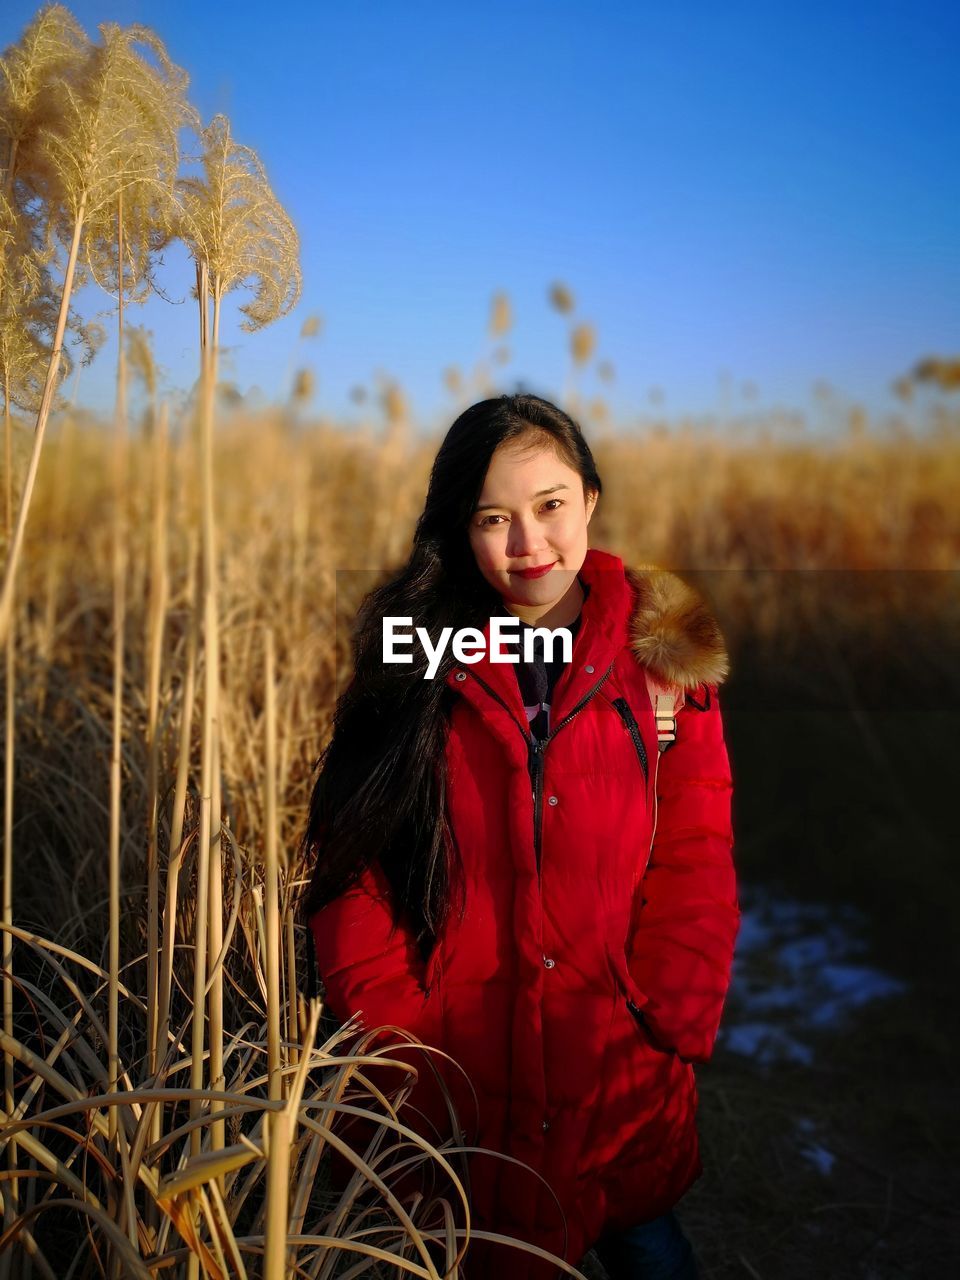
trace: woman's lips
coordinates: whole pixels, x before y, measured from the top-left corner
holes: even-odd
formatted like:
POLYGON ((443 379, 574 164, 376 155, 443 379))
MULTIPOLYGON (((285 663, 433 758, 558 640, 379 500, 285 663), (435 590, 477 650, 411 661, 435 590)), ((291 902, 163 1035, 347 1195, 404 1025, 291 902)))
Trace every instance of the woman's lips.
POLYGON ((514 574, 525 579, 535 579, 543 576, 550 571, 557 562, 552 562, 549 564, 525 570, 516 570, 510 571, 514 574))

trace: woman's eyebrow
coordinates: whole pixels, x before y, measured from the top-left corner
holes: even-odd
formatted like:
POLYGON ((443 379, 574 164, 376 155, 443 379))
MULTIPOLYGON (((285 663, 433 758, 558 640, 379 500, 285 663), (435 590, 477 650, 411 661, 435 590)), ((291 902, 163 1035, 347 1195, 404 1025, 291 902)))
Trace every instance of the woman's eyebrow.
MULTIPOLYGON (((531 496, 531 500, 553 493, 559 490, 566 490, 570 487, 565 484, 558 484, 549 488, 538 491, 531 496)), ((486 510, 499 508, 507 504, 491 504, 478 505, 474 510, 474 513, 486 510)))

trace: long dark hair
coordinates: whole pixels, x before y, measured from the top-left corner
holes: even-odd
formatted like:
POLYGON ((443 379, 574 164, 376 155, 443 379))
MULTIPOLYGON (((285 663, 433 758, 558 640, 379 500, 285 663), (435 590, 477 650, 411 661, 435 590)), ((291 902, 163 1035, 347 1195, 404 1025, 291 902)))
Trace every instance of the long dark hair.
POLYGON ((446 678, 455 660, 449 646, 433 679, 423 679, 426 662, 421 646, 413 644, 413 664, 385 664, 382 659, 382 619, 386 616, 411 617, 436 643, 444 626, 483 628, 492 615, 503 612, 502 601, 477 568, 467 532, 495 449, 508 441, 550 445, 581 478, 585 491, 603 489, 590 449, 575 421, 551 402, 528 393, 488 398, 466 409, 449 428, 433 464, 424 509, 418 521, 408 562, 392 579, 369 593, 360 607, 353 637, 354 679, 336 702, 331 741, 320 756, 301 853, 315 860, 309 886, 300 903, 303 921, 345 891, 375 859, 380 861, 391 888, 393 918, 397 924, 406 916, 425 958, 455 902, 462 912, 456 848, 446 819, 444 747, 450 699, 446 678))

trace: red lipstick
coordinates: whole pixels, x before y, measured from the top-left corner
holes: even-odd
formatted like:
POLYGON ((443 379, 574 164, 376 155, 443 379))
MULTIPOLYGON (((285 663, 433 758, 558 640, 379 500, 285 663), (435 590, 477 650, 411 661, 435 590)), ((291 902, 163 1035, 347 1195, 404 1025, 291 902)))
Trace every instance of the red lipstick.
POLYGON ((552 562, 548 564, 525 570, 516 570, 510 571, 514 574, 525 579, 536 579, 541 577, 548 573, 557 562, 552 562))

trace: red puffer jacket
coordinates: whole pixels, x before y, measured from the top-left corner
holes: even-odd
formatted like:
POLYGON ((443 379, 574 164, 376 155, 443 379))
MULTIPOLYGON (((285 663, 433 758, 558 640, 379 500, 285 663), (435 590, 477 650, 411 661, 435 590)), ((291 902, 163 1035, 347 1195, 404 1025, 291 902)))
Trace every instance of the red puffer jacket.
MULTIPOLYGON (((391 929, 385 877, 378 867, 310 920, 330 1010, 343 1019, 361 1009, 365 1025, 399 1024, 450 1054, 468 1074, 479 1097, 477 1144, 521 1160, 549 1182, 563 1211, 538 1179, 515 1164, 484 1155, 470 1156, 472 1226, 521 1238, 576 1264, 605 1228, 622 1228, 653 1218, 674 1205, 702 1172, 695 1118, 697 1095, 693 1066, 711 1056, 727 990, 740 915, 732 855, 731 778, 717 693, 728 664, 719 628, 698 595, 669 571, 626 569, 618 556, 591 548, 579 573, 589 588, 571 658, 554 690, 550 736, 540 751, 532 748, 514 666, 483 658, 449 672, 456 692, 447 743, 449 817, 466 880, 465 915, 452 919, 424 966, 409 931, 391 929), (644 670, 680 691, 675 740, 661 753, 644 670)), ((509 1280, 552 1277, 556 1269, 516 1250, 477 1242, 466 1255, 465 1274, 509 1280)), ((450 1080, 464 1125, 476 1114, 469 1093, 454 1075, 450 1080)))

